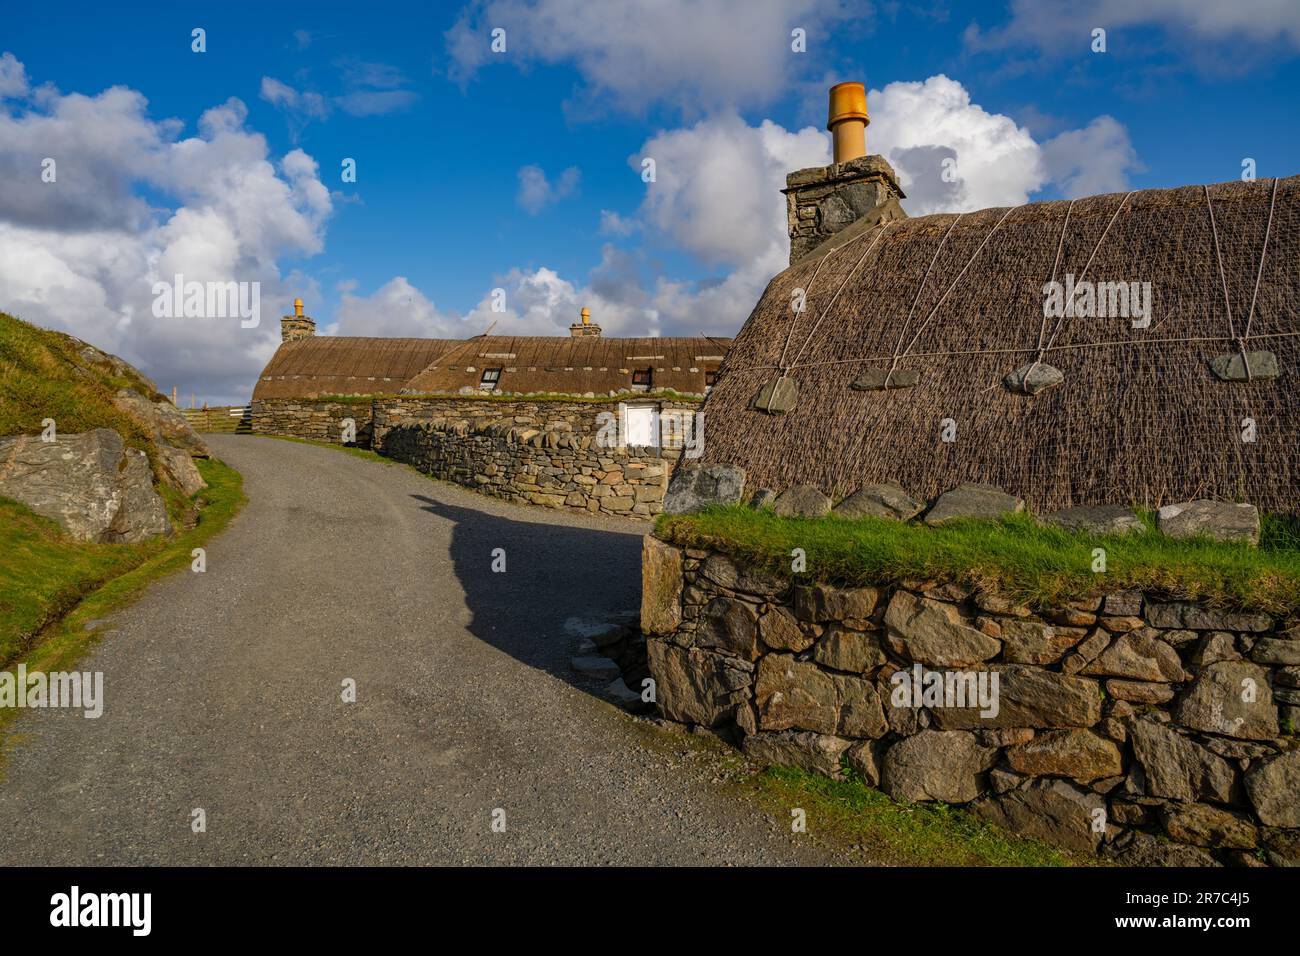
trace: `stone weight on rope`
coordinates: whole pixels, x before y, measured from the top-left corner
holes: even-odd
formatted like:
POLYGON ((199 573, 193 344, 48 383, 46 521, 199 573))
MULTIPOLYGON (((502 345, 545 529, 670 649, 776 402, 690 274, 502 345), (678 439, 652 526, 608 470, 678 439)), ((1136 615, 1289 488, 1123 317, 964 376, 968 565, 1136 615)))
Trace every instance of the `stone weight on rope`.
POLYGON ((1061 384, 1065 381, 1063 373, 1054 367, 1041 363, 1029 363, 1014 370, 1004 377, 1003 384, 1011 391, 1028 395, 1033 395, 1061 384))
POLYGON ((1218 379, 1225 381, 1242 382, 1252 380, 1270 380, 1278 378, 1280 373, 1279 365, 1275 354, 1269 351, 1248 351, 1243 359, 1242 352, 1237 352, 1216 356, 1210 360, 1210 367, 1218 379))
POLYGON ((773 415, 786 413, 794 409, 797 403, 798 393, 797 383, 791 378, 782 376, 765 382, 760 388, 753 402, 753 408, 773 415))
POLYGON ((851 383, 851 388, 857 390, 877 390, 896 389, 913 387, 918 384, 920 375, 919 370, 899 369, 869 369, 851 383))

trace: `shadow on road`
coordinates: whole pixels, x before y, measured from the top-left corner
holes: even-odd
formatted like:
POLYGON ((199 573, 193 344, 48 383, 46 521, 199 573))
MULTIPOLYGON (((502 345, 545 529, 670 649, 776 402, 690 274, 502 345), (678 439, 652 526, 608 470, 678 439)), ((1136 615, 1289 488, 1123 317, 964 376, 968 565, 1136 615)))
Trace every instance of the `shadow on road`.
POLYGON ((573 672, 569 663, 582 639, 581 628, 636 614, 640 606, 640 539, 637 535, 514 520, 449 504, 421 495, 412 495, 424 510, 454 523, 451 539, 451 558, 471 615, 470 632, 525 664, 545 671, 587 692, 598 693, 604 684, 573 672), (505 572, 493 572, 494 549, 504 549, 505 572))

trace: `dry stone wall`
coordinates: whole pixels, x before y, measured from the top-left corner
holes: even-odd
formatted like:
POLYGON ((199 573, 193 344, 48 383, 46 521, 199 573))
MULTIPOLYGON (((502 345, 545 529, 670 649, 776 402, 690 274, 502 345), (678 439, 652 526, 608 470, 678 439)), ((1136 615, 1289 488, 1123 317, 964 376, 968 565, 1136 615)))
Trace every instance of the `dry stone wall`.
POLYGON ((256 434, 284 436, 341 444, 345 419, 353 419, 356 441, 347 443, 370 448, 371 438, 372 406, 370 402, 338 402, 303 398, 299 399, 277 399, 252 401, 250 414, 252 431, 256 434))
MULTIPOLYGON (((461 484, 495 497, 557 509, 649 519, 660 512, 673 464, 681 449, 616 447, 601 438, 602 413, 618 415, 618 403, 586 403, 555 401, 487 401, 467 399, 395 398, 374 401, 373 447, 384 455, 410 464, 435 477, 461 484)), ((660 416, 693 415, 698 406, 664 401, 659 404, 660 416)))
POLYGON ((1024 607, 1004 597, 941 581, 905 582, 905 586, 844 588, 796 583, 745 567, 721 553, 680 549, 648 536, 644 542, 642 628, 660 710, 670 720, 709 728, 738 743, 752 759, 839 777, 845 765, 898 800, 958 803, 1012 831, 1137 865, 1297 865, 1300 855, 1300 626, 1264 614, 1223 611, 1134 591, 1110 593, 1056 607, 1024 607))

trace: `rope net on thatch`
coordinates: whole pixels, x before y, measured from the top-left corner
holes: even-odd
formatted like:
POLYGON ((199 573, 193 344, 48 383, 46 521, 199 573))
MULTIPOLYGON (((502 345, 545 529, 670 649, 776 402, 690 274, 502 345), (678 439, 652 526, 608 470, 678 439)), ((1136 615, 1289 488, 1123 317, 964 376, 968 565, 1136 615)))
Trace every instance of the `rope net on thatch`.
POLYGON ((896 479, 916 495, 933 496, 965 480, 996 484, 1025 498, 1038 511, 1089 503, 1131 503, 1150 507, 1200 496, 1247 500, 1270 510, 1295 511, 1300 471, 1300 398, 1291 389, 1300 368, 1300 176, 1280 180, 1135 192, 907 220, 883 225, 821 256, 812 255, 773 279, 730 350, 707 404, 704 462, 733 462, 746 468, 750 488, 810 483, 839 498, 868 483, 896 479), (1135 329, 1133 317, 1044 316, 1045 283, 1069 275, 1081 282, 1151 283, 1149 325, 1135 329), (1210 362, 1247 351, 1272 353, 1281 371, 1277 379, 1234 382, 1215 377, 1210 362), (782 375, 797 382, 798 403, 782 416, 770 416, 749 407, 760 386, 782 375), (1032 396, 1011 391, 1002 382, 1009 372, 1039 361, 1062 372, 1062 383, 1032 396), (885 390, 854 390, 850 383, 871 368, 915 370, 917 385, 885 390), (940 441, 943 420, 956 422, 955 442, 940 441), (804 311, 792 310, 799 288, 807 291, 804 311), (1254 442, 1243 441, 1249 420, 1255 423, 1254 442))
POLYGON ((253 400, 311 397, 336 394, 344 395, 394 393, 411 377, 426 367, 439 356, 460 345, 462 340, 333 336, 312 336, 281 344, 255 384, 253 400))

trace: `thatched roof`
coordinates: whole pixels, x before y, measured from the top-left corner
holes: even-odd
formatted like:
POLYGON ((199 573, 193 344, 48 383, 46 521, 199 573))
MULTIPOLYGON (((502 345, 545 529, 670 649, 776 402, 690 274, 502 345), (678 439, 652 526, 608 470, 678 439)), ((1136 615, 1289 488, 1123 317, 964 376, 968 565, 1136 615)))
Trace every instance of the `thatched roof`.
POLYGON ((780 490, 805 481, 838 498, 869 482, 896 479, 915 495, 932 496, 965 480, 991 483, 1022 496, 1039 512, 1079 503, 1134 503, 1150 506, 1197 497, 1239 498, 1272 510, 1296 511, 1300 486, 1300 177, 1208 186, 1216 228, 1212 228, 1205 186, 1143 191, 952 215, 933 215, 841 234, 773 279, 732 346, 705 410, 704 463, 732 462, 747 469, 747 487, 780 490), (1151 327, 1136 330, 1128 318, 1072 318, 1044 320, 1044 284, 1069 274, 1090 280, 1151 283, 1151 327), (1210 371, 1212 358, 1238 352, 1254 300, 1245 347, 1274 353, 1282 370, 1276 381, 1223 382, 1210 371), (1062 384, 1033 396, 1011 392, 1002 378, 1039 357, 1040 338, 1047 347, 1040 360, 1064 373, 1062 384), (789 413, 772 416, 749 407, 760 387, 783 373, 797 382, 798 399, 789 413), (892 368, 919 372, 919 383, 909 388, 857 391, 849 386, 872 368, 881 374, 892 368), (797 315, 790 307, 795 288, 807 289, 807 310, 797 315), (1256 442, 1242 442, 1244 418, 1257 422, 1256 442), (956 424, 955 442, 939 440, 945 418, 956 424))
POLYGON ((456 393, 465 388, 478 390, 485 369, 500 369, 497 393, 607 394, 632 390, 634 370, 651 369, 651 389, 670 389, 682 393, 705 394, 706 374, 717 370, 731 340, 710 338, 654 338, 478 336, 442 356, 405 384, 404 393, 456 393))
POLYGON ((394 393, 410 378, 442 354, 461 344, 461 340, 325 336, 311 336, 281 344, 255 384, 253 399, 315 397, 326 394, 355 395, 394 393))

